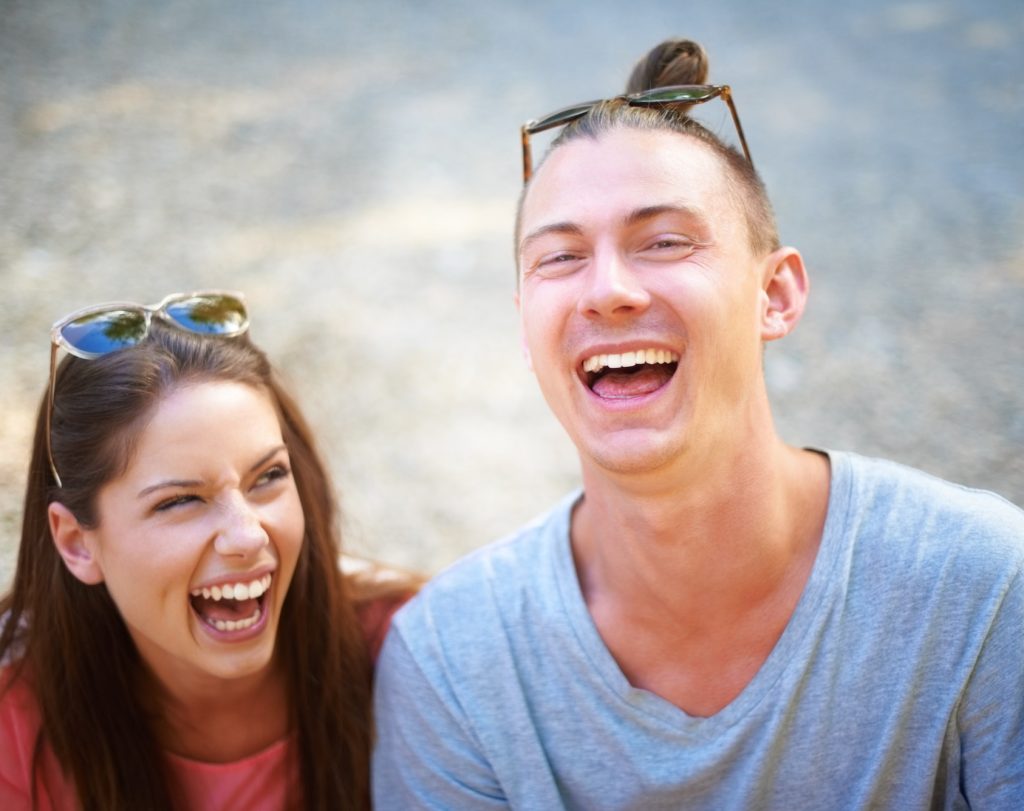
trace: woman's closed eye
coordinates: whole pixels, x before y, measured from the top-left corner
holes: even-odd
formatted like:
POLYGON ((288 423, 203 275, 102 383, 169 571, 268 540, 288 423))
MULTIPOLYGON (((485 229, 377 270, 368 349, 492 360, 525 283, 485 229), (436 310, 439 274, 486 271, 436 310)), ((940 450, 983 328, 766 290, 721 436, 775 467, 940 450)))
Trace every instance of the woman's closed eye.
POLYGON ((183 493, 165 499, 156 504, 153 508, 155 512, 166 512, 201 500, 198 495, 189 493, 183 493))
POLYGON ((290 477, 291 471, 289 467, 281 462, 273 465, 262 472, 255 480, 254 487, 262 487, 269 486, 280 480, 290 477))

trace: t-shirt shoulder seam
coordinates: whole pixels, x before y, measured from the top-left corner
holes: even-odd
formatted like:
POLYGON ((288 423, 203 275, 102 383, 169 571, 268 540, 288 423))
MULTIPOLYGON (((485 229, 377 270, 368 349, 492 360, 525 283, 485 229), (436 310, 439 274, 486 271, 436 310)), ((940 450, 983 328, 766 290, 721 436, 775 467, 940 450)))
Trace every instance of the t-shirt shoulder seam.
POLYGON ((844 456, 851 460, 855 469, 872 466, 877 468, 900 472, 903 475, 926 480, 941 488, 949 488, 957 491, 998 501, 1024 517, 1024 509, 1014 503, 999 493, 988 489, 963 484, 896 460, 859 454, 852 451, 834 451, 829 453, 844 456))

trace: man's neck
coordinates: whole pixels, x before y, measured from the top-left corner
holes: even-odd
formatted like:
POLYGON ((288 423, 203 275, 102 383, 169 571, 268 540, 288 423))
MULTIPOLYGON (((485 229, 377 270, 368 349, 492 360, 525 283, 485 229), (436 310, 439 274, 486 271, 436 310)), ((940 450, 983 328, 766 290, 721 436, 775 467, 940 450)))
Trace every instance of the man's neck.
POLYGON ((742 689, 772 648, 799 599, 817 553, 827 508, 829 465, 821 454, 793 449, 776 440, 767 447, 725 455, 645 481, 585 473, 585 496, 572 517, 572 545, 583 594, 602 636, 635 686, 648 686, 686 709, 716 710, 742 689), (700 651, 705 660, 725 671, 742 659, 733 688, 704 699, 691 683, 674 696, 659 688, 659 671, 685 672, 687 663, 662 652, 682 648, 700 651))
POLYGON ((573 516, 573 547, 582 576, 592 569, 614 573, 605 587, 659 591, 659 583, 668 584, 672 601, 688 599, 685 595, 710 591, 699 599, 704 607, 710 597, 728 602, 732 593, 754 593, 767 587, 811 543, 817 545, 828 488, 828 462, 821 454, 794 449, 777 441, 766 451, 737 451, 730 457, 717 456, 685 469, 646 479, 601 476, 589 470, 584 473, 585 497, 573 516))

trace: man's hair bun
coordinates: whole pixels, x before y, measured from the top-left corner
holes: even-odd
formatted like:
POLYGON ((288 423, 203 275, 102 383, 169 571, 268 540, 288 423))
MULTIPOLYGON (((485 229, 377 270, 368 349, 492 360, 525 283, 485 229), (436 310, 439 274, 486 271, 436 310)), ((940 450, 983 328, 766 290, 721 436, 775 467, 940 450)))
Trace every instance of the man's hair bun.
POLYGON ((706 84, 708 72, 708 58, 705 50, 699 43, 685 39, 671 39, 658 44, 636 63, 629 78, 626 89, 627 93, 639 92, 658 87, 675 85, 706 84))

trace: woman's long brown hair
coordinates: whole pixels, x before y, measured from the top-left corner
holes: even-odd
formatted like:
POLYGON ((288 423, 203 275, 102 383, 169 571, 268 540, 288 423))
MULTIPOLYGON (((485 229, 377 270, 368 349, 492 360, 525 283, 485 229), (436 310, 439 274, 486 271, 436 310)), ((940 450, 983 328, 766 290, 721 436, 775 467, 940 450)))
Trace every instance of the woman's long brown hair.
POLYGON ((53 453, 65 486, 57 488, 46 457, 45 398, 38 415, 25 498, 21 541, 12 589, 0 601, 0 616, 7 614, 0 636, 0 659, 12 662, 13 676, 27 679, 40 705, 44 725, 35 753, 48 744, 75 787, 84 811, 124 808, 172 809, 176 790, 168 779, 143 696, 149 679, 125 626, 104 584, 87 586, 70 574, 56 552, 48 526, 47 505, 61 501, 84 526, 97 526, 96 497, 99 489, 125 470, 142 424, 162 397, 185 383, 234 380, 266 391, 277 408, 305 518, 306 532, 296 571, 283 607, 276 652, 283 664, 298 751, 302 796, 290 799, 294 808, 356 809, 369 807, 369 754, 371 734, 369 661, 348 586, 338 569, 339 548, 334 492, 309 430, 295 403, 276 379, 266 359, 245 337, 226 339, 203 337, 154 324, 149 337, 141 345, 92 360, 66 357, 58 370, 52 430, 53 453))

